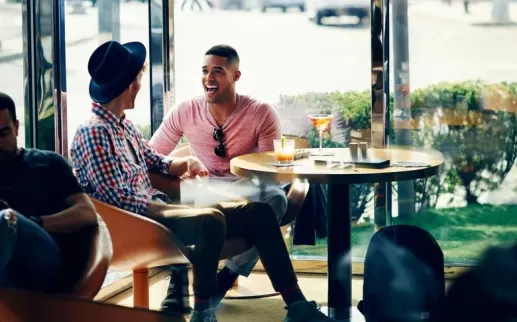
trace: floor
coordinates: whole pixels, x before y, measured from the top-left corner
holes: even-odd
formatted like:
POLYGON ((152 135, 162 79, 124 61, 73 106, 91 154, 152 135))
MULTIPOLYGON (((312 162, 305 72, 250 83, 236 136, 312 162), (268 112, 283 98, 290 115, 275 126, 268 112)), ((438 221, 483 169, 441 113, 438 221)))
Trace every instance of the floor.
MULTIPOLYGON (((219 322, 262 322, 266 321, 271 322, 283 322, 286 313, 283 301, 279 295, 267 298, 259 299, 225 299, 221 305, 218 314, 218 318, 219 322)), ((309 300, 313 300, 320 304, 325 305, 327 298, 327 284, 326 275, 304 274, 298 274, 300 286, 309 300)), ((151 278, 150 297, 150 308, 155 310, 159 308, 160 301, 164 298, 169 281, 166 277, 168 272, 163 272, 151 278)), ((255 272, 248 278, 239 278, 239 287, 249 292, 255 288, 259 288, 266 291, 272 290, 272 288, 268 289, 265 285, 270 285, 269 278, 263 273, 255 272)), ((362 278, 354 278, 352 284, 352 299, 353 305, 357 305, 358 301, 362 298, 362 278)), ((132 293, 128 291, 110 300, 109 302, 127 306, 132 306, 132 293)))

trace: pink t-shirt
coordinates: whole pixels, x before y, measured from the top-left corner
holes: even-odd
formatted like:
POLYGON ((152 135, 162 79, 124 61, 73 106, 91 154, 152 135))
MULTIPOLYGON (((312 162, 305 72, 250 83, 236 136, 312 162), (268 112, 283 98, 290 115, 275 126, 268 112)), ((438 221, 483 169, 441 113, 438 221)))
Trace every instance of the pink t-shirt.
POLYGON ((281 138, 281 125, 278 113, 272 105, 252 98, 248 96, 237 95, 237 106, 222 127, 224 135, 223 141, 226 151, 226 158, 220 158, 214 153, 214 149, 219 143, 213 139, 213 132, 218 125, 209 110, 204 97, 198 97, 182 103, 167 113, 161 125, 150 141, 151 146, 161 154, 168 155, 174 150, 183 134, 188 140, 192 155, 197 156, 207 168, 212 176, 221 177, 232 177, 229 164, 231 159, 237 156, 255 152, 270 151, 274 149, 273 140, 281 138))

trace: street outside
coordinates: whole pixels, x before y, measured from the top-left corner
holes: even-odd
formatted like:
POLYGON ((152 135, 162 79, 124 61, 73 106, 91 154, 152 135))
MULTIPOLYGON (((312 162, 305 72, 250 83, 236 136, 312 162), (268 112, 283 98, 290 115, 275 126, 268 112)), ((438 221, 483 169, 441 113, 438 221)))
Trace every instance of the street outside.
MULTIPOLYGON (((242 76, 238 86, 238 91, 275 103, 280 94, 296 94, 306 92, 361 90, 368 89, 370 81, 370 25, 356 26, 353 21, 335 22, 330 26, 316 26, 301 13, 223 11, 185 12, 176 9, 175 34, 175 74, 176 102, 201 94, 200 67, 204 51, 216 43, 228 43, 240 52, 242 76)), ((494 82, 505 80, 511 81, 517 79, 517 44, 513 40, 517 31, 517 26, 475 26, 490 19, 491 3, 475 3, 471 5, 471 15, 465 15, 460 2, 449 6, 436 1, 410 2, 409 13, 410 80, 412 89, 443 81, 478 79, 494 82)), ((87 9, 84 15, 70 14, 70 7, 66 16, 68 113, 69 135, 73 134, 77 126, 88 116, 89 108, 87 60, 99 42, 97 10, 86 5, 87 9)), ((23 74, 21 28, 21 5, 0 3, 0 37, 2 44, 0 55, 0 88, 14 97, 19 107, 23 107, 23 74)), ((121 3, 121 42, 140 40, 148 47, 147 5, 139 2, 121 3)), ((135 110, 127 114, 138 124, 149 124, 149 90, 145 85, 135 110)), ((517 22, 517 3, 511 3, 511 18, 517 22)), ((148 74, 144 82, 150 83, 148 74)))

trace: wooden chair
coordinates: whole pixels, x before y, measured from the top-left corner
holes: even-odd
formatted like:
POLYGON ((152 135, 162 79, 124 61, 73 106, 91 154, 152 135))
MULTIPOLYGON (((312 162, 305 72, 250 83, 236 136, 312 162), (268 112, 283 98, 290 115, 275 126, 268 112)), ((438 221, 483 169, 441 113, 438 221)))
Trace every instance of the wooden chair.
POLYGON ((126 211, 92 198, 92 200, 98 212, 105 221, 112 238, 114 253, 110 268, 114 270, 123 271, 133 271, 133 285, 134 307, 149 308, 149 268, 157 267, 165 265, 190 263, 181 250, 179 245, 174 241, 174 237, 170 230, 158 223, 152 220, 136 214, 126 211))
POLYGON ((184 322, 185 320, 181 315, 175 316, 168 314, 146 310, 131 308, 115 305, 95 302, 88 300, 76 298, 10 289, 0 289, 0 321, 13 322, 112 322, 120 321, 129 322, 184 322))
POLYGON ((71 234, 63 235, 62 240, 61 247, 63 259, 63 268, 59 278, 55 292, 62 294, 68 294, 87 299, 93 299, 100 289, 106 277, 107 273, 113 254, 112 244, 110 234, 104 222, 100 216, 98 216, 98 225, 94 227, 90 227, 71 234))
MULTIPOLYGON (((111 269, 122 271, 133 270, 133 283, 134 307, 149 308, 149 269, 166 265, 189 264, 190 249, 175 242, 174 234, 164 226, 159 223, 145 217, 126 211, 92 198, 96 208, 106 223, 112 237, 114 253, 111 265, 111 269)), ((233 239, 226 242, 221 253, 222 259, 237 255, 251 248, 243 239, 233 239)))

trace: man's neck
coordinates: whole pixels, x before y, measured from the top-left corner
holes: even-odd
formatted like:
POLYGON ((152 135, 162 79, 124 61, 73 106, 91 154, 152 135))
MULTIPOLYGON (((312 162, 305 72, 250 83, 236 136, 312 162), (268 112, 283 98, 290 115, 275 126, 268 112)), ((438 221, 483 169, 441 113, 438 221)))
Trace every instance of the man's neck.
POLYGON ((124 115, 124 111, 123 104, 122 104, 116 100, 106 104, 102 104, 101 106, 105 109, 111 112, 119 119, 124 115))
MULTIPOLYGON (((237 94, 234 94, 227 102, 221 103, 209 103, 207 104, 210 112, 214 118, 215 118, 218 123, 226 121, 236 107, 237 103, 237 94)), ((223 124, 218 124, 221 125, 223 124)))
POLYGON ((15 161, 18 157, 22 150, 21 149, 17 147, 16 150, 11 157, 3 159, 0 159, 0 164, 7 165, 9 165, 15 162, 15 161))

